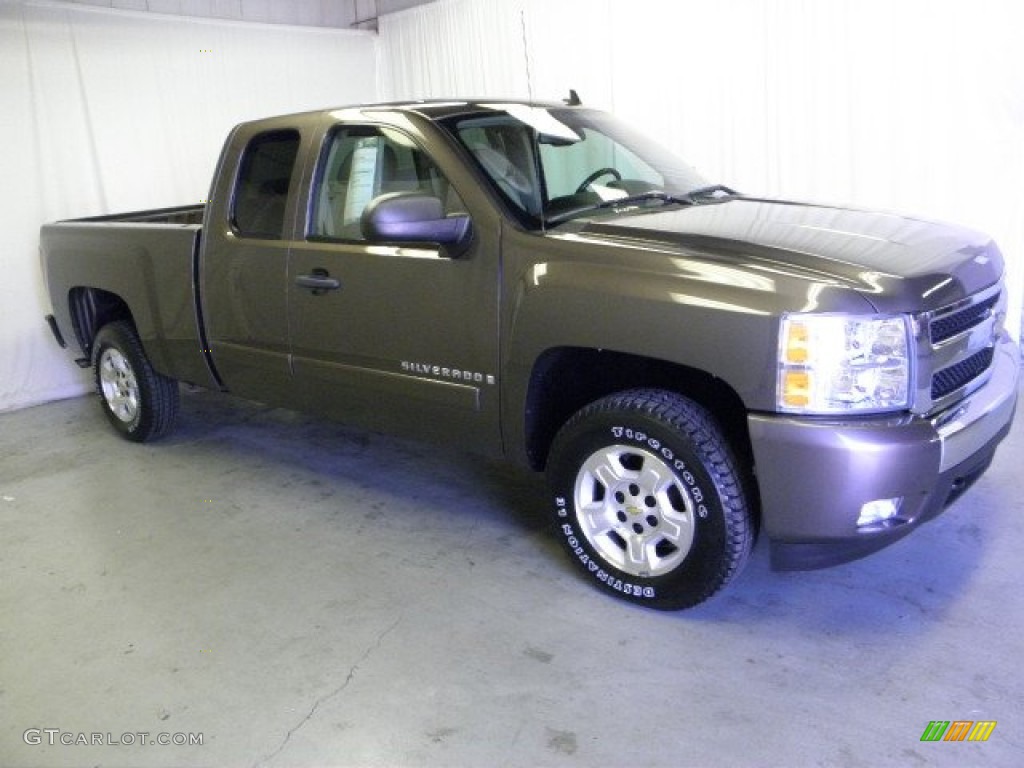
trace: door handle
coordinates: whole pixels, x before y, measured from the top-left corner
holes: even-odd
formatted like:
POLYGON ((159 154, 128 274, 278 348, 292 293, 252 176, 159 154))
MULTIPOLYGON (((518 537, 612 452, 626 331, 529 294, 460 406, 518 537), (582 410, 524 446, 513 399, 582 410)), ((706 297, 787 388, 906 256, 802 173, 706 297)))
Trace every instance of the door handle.
POLYGON ((310 274, 296 276, 295 283, 299 286, 305 288, 310 289, 314 295, 322 295, 328 291, 340 289, 341 284, 338 279, 330 277, 326 269, 316 268, 310 274))

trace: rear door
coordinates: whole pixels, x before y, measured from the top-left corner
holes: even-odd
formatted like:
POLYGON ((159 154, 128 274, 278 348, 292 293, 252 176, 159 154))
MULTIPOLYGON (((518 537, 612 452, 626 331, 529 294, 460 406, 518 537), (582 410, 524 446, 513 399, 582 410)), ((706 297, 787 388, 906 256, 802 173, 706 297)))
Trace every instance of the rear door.
POLYGON ((383 194, 427 194, 440 200, 447 215, 467 212, 462 195, 436 161, 408 131, 372 123, 340 122, 325 131, 317 167, 310 173, 311 197, 303 235, 294 239, 288 258, 288 321, 295 388, 299 402, 335 417, 374 428, 436 438, 447 436, 464 446, 492 451, 498 445, 498 237, 479 227, 468 247, 456 250, 431 242, 407 243, 368 240, 359 221, 368 204, 383 194))
POLYGON ((208 218, 200 286, 202 314, 208 341, 221 379, 231 391, 242 396, 270 402, 288 402, 292 385, 289 357, 287 317, 287 255, 298 196, 289 192, 297 189, 301 176, 301 134, 296 126, 244 126, 231 142, 245 145, 234 167, 220 169, 226 177, 219 185, 222 192, 208 218))

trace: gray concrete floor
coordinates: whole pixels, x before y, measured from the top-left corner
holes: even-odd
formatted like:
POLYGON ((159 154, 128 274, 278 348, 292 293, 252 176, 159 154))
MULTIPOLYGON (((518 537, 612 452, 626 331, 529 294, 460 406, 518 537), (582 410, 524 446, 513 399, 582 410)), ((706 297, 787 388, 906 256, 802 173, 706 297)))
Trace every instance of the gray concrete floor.
POLYGON ((92 400, 82 398, 0 416, 0 764, 7 766, 902 766, 1024 765, 1024 666, 1020 663, 1024 617, 1020 570, 1024 530, 1020 459, 1024 432, 1019 422, 986 478, 940 518, 870 559, 825 571, 783 574, 770 572, 763 540, 741 577, 715 599, 689 612, 664 614, 617 602, 580 580, 545 525, 542 478, 457 452, 368 434, 209 393, 186 394, 178 431, 161 443, 137 447, 113 436, 92 400), (986 743, 920 742, 931 720, 994 720, 999 723, 986 743), (150 744, 179 734, 201 734, 201 746, 150 744))

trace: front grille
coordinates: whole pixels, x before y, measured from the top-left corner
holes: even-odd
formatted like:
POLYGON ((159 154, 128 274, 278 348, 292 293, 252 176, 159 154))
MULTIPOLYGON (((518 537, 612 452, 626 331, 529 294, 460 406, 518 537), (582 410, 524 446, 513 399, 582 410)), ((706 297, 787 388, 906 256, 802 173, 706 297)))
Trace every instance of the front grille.
POLYGON ((916 392, 912 409, 919 414, 934 414, 946 409, 984 385, 994 361, 1007 301, 1003 281, 998 279, 989 287, 960 300, 918 316, 919 365, 916 392))
POLYGON ((931 394, 932 400, 936 401, 967 385, 987 370, 993 362, 994 354, 994 347, 987 347, 956 364, 943 369, 935 373, 932 378, 931 394))
POLYGON ((999 293, 961 310, 934 319, 930 324, 930 332, 932 344, 936 345, 967 331, 984 322, 989 316, 999 299, 999 293))

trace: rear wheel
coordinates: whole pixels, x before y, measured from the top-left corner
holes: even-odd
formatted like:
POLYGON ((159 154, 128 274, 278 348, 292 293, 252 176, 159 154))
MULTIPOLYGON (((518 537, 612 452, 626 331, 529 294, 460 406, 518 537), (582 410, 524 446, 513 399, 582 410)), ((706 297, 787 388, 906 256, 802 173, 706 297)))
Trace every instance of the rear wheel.
POLYGON ((677 394, 659 390, 633 390, 604 398, 582 409, 560 430, 552 446, 547 472, 555 497, 555 512, 561 540, 584 573, 602 588, 630 600, 666 610, 687 608, 706 600, 740 572, 753 546, 756 526, 744 486, 745 475, 716 422, 704 408, 677 394))
POLYGON ((93 364, 97 392, 104 412, 110 422, 125 438, 137 442, 143 442, 159 438, 172 428, 179 404, 178 382, 161 374, 153 369, 132 326, 123 320, 105 325, 97 334, 93 347, 93 364))

